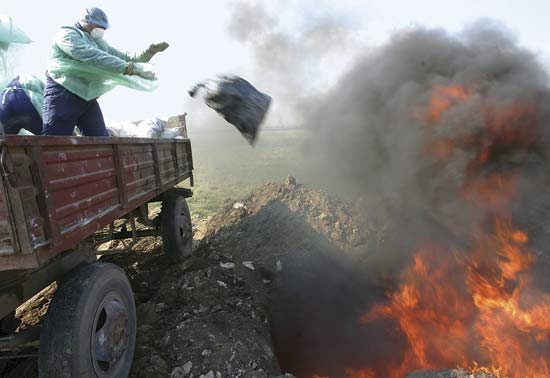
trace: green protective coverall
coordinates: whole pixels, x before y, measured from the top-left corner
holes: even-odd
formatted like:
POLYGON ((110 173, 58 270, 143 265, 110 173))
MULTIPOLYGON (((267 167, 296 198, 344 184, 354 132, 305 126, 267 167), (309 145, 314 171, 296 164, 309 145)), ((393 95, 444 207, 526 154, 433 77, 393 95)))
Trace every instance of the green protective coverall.
POLYGON ((44 82, 38 78, 32 75, 24 74, 18 74, 19 82, 22 89, 25 93, 40 116, 42 116, 43 108, 44 82))
POLYGON ((148 62, 152 57, 146 52, 139 54, 130 54, 117 50, 103 40, 95 40, 87 33, 75 27, 65 26, 56 36, 50 54, 47 69, 49 76, 56 82, 74 94, 87 101, 95 99, 106 93, 118 85, 122 85, 134 89, 150 91, 156 88, 154 82, 142 79, 137 77, 124 75, 126 68, 130 62, 148 62))

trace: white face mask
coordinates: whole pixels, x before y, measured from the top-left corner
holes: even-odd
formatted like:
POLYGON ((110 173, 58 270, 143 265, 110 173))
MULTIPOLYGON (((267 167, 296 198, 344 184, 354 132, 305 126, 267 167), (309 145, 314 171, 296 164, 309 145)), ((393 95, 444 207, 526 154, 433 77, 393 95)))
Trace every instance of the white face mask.
POLYGON ((90 32, 90 36, 95 40, 99 40, 103 39, 105 31, 105 29, 99 28, 95 28, 90 32))

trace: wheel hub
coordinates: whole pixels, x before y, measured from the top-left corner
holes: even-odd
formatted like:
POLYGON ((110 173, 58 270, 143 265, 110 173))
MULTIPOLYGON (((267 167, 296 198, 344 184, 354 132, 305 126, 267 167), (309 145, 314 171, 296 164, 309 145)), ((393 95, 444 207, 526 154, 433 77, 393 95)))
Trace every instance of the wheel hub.
POLYGON ((181 239, 186 240, 188 239, 191 232, 189 223, 186 215, 184 211, 182 210, 181 210, 179 215, 178 220, 179 235, 181 239))
POLYGON ((104 301, 102 307, 98 313, 96 320, 96 329, 94 337, 95 366, 100 368, 103 373, 111 371, 124 354, 128 347, 128 315, 127 310, 123 303, 115 298, 109 298, 104 301))

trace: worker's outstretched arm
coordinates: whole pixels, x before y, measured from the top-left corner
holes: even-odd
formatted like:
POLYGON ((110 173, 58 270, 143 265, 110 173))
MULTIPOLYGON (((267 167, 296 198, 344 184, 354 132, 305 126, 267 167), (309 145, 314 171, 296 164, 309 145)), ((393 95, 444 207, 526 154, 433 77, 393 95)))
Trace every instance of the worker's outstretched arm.
POLYGON ((129 62, 123 59, 122 59, 87 42, 75 31, 71 30, 64 30, 56 35, 55 42, 58 47, 72 58, 81 62, 90 63, 98 68, 117 73, 124 73, 129 62))
POLYGON ((140 62, 139 58, 140 54, 133 54, 121 51, 109 45, 106 41, 102 40, 100 41, 96 41, 96 42, 102 50, 108 53, 109 54, 114 56, 127 62, 140 62))
POLYGON ((105 41, 99 41, 98 43, 102 49, 103 49, 107 52, 128 62, 140 63, 138 62, 146 63, 150 61, 155 54, 165 51, 169 46, 169 44, 165 42, 152 44, 143 52, 139 54, 132 54, 123 52, 111 46, 105 41))

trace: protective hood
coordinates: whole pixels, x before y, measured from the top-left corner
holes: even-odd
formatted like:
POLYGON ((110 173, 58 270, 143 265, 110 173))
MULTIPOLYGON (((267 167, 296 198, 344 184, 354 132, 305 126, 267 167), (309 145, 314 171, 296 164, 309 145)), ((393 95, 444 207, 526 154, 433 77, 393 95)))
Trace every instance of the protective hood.
POLYGON ((11 17, 6 15, 0 14, 0 44, 8 44, 13 43, 28 44, 32 42, 32 40, 21 29, 14 25, 13 21, 11 17))

